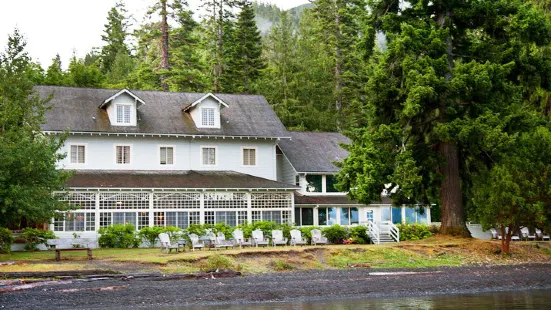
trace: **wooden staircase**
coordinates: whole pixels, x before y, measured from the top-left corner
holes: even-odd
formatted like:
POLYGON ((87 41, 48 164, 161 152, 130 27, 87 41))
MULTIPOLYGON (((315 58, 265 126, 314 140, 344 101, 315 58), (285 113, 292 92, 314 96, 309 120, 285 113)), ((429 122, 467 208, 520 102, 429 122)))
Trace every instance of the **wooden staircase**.
POLYGON ((400 238, 400 233, 398 227, 391 222, 384 222, 377 224, 370 222, 366 222, 367 229, 367 233, 370 238, 371 242, 375 244, 383 244, 388 243, 399 242, 400 238))

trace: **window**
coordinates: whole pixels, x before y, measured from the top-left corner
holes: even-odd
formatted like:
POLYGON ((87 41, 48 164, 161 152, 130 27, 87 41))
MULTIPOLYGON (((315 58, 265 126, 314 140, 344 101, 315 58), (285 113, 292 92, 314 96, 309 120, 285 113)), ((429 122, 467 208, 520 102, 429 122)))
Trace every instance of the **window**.
POLYGON ((254 148, 243 148, 243 165, 246 166, 256 166, 256 149, 254 148))
POLYGON ((130 114, 131 106, 129 105, 116 105, 116 110, 117 116, 116 114, 117 123, 120 124, 130 124, 131 122, 130 114))
POLYGON ((174 151, 173 147, 160 147, 160 164, 163 165, 173 165, 174 161, 174 151))
POLYGON ((85 145, 71 145, 70 148, 70 160, 71 164, 84 164, 85 162, 85 145))
POLYGON ((212 166, 216 165, 216 148, 214 147, 203 147, 202 150, 202 164, 206 166, 212 166))
POLYGON ((295 208, 295 224, 301 226, 309 226, 314 225, 314 223, 313 208, 295 208))
POLYGON ((129 164, 130 162, 130 146, 116 146, 116 163, 119 164, 129 164))
POLYGON ((202 113, 202 126, 207 127, 214 127, 215 125, 215 109, 213 108, 203 108, 201 109, 202 113))
POLYGON ((307 192, 322 192, 322 176, 320 175, 307 175, 306 178, 307 184, 308 182, 307 188, 307 192))
POLYGON ((331 193, 335 192, 339 192, 335 187, 335 186, 337 183, 337 179, 336 175, 327 175, 326 178, 326 192, 331 193))
POLYGON ((337 223, 337 218, 336 220, 337 215, 336 208, 318 208, 318 225, 322 226, 323 225, 333 225, 337 223))
POLYGON ((340 223, 341 225, 345 225, 358 224, 359 222, 358 213, 358 209, 354 207, 355 208, 341 208, 340 217, 340 223))

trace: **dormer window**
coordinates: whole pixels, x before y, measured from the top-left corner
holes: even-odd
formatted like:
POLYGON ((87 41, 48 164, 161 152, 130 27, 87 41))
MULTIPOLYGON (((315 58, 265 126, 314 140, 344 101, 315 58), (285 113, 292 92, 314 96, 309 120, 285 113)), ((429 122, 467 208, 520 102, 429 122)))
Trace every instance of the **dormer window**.
POLYGON ((202 126, 205 127, 214 127, 215 125, 215 108, 203 108, 201 109, 202 115, 202 126))
POLYGON ((120 124, 130 124, 131 122, 131 105, 116 104, 116 110, 117 116, 116 114, 117 123, 120 124))

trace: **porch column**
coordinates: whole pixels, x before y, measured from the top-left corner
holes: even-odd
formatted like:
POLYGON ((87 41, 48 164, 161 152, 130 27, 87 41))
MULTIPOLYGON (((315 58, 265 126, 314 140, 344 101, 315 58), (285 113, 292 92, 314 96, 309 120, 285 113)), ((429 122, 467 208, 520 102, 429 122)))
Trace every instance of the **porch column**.
POLYGON ((404 205, 402 205, 401 209, 402 219, 401 221, 403 225, 404 224, 406 223, 406 206, 404 205))
POLYGON ((95 195, 95 229, 96 233, 99 229, 100 227, 100 193, 98 190, 95 195))
POLYGON ((201 192, 200 195, 200 211, 199 209, 200 215, 200 224, 204 224, 205 223, 205 219, 204 202, 204 192, 201 192))
POLYGON ((153 192, 150 192, 149 195, 149 227, 153 227, 154 225, 154 214, 153 209, 154 211, 153 204, 153 198, 154 200, 153 192))
POLYGON ((247 215, 247 223, 250 224, 252 223, 252 194, 253 193, 249 192, 247 194, 246 192, 247 204, 247 211, 246 209, 247 215))

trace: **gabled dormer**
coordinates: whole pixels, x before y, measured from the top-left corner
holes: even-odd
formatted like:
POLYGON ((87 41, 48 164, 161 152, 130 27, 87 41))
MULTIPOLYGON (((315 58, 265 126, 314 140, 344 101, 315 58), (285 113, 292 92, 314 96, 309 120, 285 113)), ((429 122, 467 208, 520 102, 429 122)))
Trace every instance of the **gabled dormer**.
POLYGON ((183 109, 185 112, 189 112, 197 128, 209 128, 220 129, 221 125, 220 117, 221 109, 228 106, 226 103, 212 93, 208 93, 199 99, 183 109))
POLYGON ((98 108, 105 109, 109 117, 110 122, 112 126, 137 126, 137 111, 141 105, 145 104, 145 102, 137 96, 128 90, 124 89, 104 101, 98 108))

